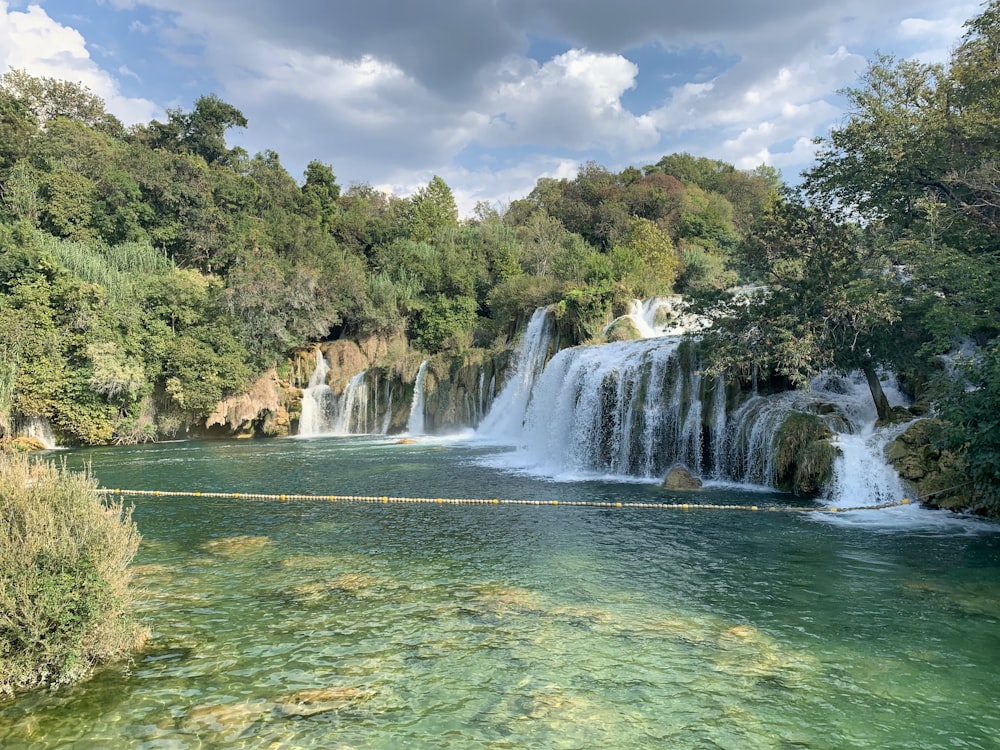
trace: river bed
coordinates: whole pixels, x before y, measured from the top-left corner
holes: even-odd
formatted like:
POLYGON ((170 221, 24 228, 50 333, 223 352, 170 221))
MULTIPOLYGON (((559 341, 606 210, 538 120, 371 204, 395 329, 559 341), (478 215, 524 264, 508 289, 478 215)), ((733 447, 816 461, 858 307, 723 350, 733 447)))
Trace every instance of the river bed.
MULTIPOLYGON (((801 513, 538 506, 354 503, 191 497, 139 497, 133 514, 144 537, 134 566, 142 588, 141 615, 152 631, 151 647, 126 669, 109 668, 84 684, 0 704, 0 745, 4 748, 703 748, 707 749, 996 748, 1000 732, 996 682, 1000 669, 1000 536, 996 525, 914 507, 827 516, 801 513)), ((651 484, 590 478, 553 482, 509 470, 497 449, 466 440, 426 439, 404 446, 389 437, 187 443, 60 452, 70 467, 90 466, 103 487, 157 490, 617 502, 675 502, 767 505, 809 503, 789 496, 726 486, 674 496, 651 484)))

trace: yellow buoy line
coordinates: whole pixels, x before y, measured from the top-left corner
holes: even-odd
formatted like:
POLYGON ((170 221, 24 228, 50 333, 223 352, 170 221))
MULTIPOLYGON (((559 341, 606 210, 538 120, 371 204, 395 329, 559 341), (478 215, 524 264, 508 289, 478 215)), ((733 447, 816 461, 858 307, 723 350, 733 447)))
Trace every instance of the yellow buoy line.
POLYGON ((473 505, 543 506, 684 510, 728 510, 772 512, 779 511, 821 513, 834 513, 861 510, 879 510, 911 504, 908 498, 895 502, 861 506, 837 507, 808 507, 784 505, 732 505, 701 503, 660 503, 554 500, 516 500, 493 498, 443 498, 343 495, 273 494, 254 493, 112 489, 100 488, 99 492, 115 496, 194 497, 278 501, 316 501, 369 503, 473 505))

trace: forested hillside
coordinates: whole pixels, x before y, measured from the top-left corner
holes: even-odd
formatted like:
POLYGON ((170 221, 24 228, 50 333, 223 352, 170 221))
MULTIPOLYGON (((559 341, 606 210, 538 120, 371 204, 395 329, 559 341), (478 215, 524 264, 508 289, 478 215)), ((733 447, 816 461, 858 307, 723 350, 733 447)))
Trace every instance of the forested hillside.
POLYGON ((580 341, 600 332, 614 306, 637 296, 727 285, 736 279, 725 259, 777 192, 777 176, 767 169, 749 175, 722 163, 680 155, 618 174, 588 163, 572 181, 541 179, 536 189, 502 216, 490 206, 479 206, 474 219, 460 222, 451 189, 437 176, 410 198, 398 198, 359 184, 343 191, 330 166, 314 160, 297 182, 272 151, 251 156, 225 144, 228 130, 248 125, 239 110, 211 95, 199 98, 191 112, 169 111, 167 121, 125 129, 90 92, 76 85, 12 72, 2 79, 2 260, 0 264, 0 430, 8 434, 21 416, 44 415, 67 443, 135 442, 170 433, 205 417, 224 396, 244 390, 265 367, 282 361, 291 349, 329 338, 405 335, 413 347, 429 352, 502 344, 537 305, 557 303, 566 328, 580 341))
POLYGON ((460 221, 451 189, 438 176, 407 199, 384 194, 366 185, 339 186, 332 166, 313 160, 300 178, 289 174, 275 152, 250 154, 225 142, 231 128, 252 127, 237 108, 212 95, 200 97, 191 111, 169 110, 166 119, 125 129, 84 87, 13 71, 0 82, 0 436, 10 436, 24 417, 46 416, 65 443, 137 442, 175 433, 202 420, 224 396, 244 391, 266 367, 285 363, 290 352, 320 340, 404 337, 411 347, 429 353, 505 345, 538 305, 552 305, 561 329, 572 342, 591 341, 632 298, 681 292, 715 322, 704 342, 704 364, 735 379, 772 378, 800 388, 823 369, 865 370, 884 420, 894 419, 878 389, 878 369, 899 373, 923 410, 944 418, 926 450, 952 449, 963 462, 960 474, 984 505, 1000 509, 1000 264, 1000 2, 970 21, 947 66, 879 56, 848 96, 850 111, 845 123, 820 142, 817 162, 794 192, 767 166, 747 173, 719 161, 679 153, 617 173, 586 163, 573 180, 540 178, 531 194, 504 207, 479 205, 473 218, 460 221))

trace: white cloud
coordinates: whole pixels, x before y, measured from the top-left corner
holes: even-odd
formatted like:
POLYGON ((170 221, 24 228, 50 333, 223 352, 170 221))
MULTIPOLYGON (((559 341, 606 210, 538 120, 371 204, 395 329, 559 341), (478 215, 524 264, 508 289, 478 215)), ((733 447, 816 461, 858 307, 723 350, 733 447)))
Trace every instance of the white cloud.
POLYGON ((86 41, 78 31, 55 21, 38 5, 29 5, 26 11, 12 11, 5 0, 0 0, 0 71, 21 68, 36 76, 48 77, 82 83, 104 100, 107 109, 128 124, 149 121, 160 110, 155 103, 143 98, 130 98, 122 95, 116 80, 92 60, 86 46, 86 41))
POLYGON ((623 107, 620 97, 634 86, 639 67, 621 55, 596 54, 574 49, 555 57, 541 65, 523 58, 508 60, 496 77, 501 80, 479 105, 487 123, 478 136, 482 143, 489 145, 557 145, 580 150, 601 145, 613 152, 647 147, 658 141, 659 135, 652 120, 646 116, 636 116, 623 107))

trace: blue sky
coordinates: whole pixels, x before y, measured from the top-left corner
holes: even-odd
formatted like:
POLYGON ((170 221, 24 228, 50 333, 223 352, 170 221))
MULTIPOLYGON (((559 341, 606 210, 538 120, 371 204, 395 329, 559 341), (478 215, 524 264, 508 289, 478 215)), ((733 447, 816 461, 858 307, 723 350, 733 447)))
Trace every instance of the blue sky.
POLYGON ((981 9, 980 0, 699 0, 341 0, 0 0, 0 71, 12 68, 87 84, 126 124, 164 118, 167 107, 190 108, 199 95, 213 93, 242 110, 250 127, 230 134, 229 141, 252 152, 273 149, 296 178, 312 158, 331 164, 343 186, 362 181, 404 196, 439 174, 452 187, 464 215, 480 200, 501 205, 526 195, 540 176, 572 177, 582 163, 593 160, 614 170, 653 163, 665 154, 682 151, 724 160, 746 170, 765 162, 779 168, 790 182, 812 162, 813 140, 844 119, 842 87, 854 85, 876 52, 943 63, 962 34, 962 23, 981 9))

